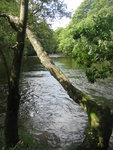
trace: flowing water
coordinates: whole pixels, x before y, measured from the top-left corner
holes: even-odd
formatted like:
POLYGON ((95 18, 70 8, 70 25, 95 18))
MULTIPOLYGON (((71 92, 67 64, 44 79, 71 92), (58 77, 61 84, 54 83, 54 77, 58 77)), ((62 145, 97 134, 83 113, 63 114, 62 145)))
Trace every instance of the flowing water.
MULTIPOLYGON (((69 97, 63 88, 39 62, 39 60, 35 57, 31 57, 24 61, 22 69, 21 78, 21 83, 20 85, 21 97, 20 118, 24 119, 24 120, 28 127, 31 133, 36 139, 41 146, 42 144, 43 149, 48 150, 62 150, 64 149, 73 143, 79 143, 83 141, 84 137, 84 131, 87 124, 87 116, 79 106, 71 99, 69 97)), ((84 69, 79 67, 72 58, 68 57, 58 57, 54 55, 52 58, 55 63, 65 74, 76 87, 86 93, 94 99, 108 105, 113 109, 113 77, 109 78, 105 80, 99 80, 95 84, 91 84, 88 82, 84 72, 84 69)), ((0 88, 3 94, 4 88, 6 85, 5 80, 1 76, 0 83, 0 88)))

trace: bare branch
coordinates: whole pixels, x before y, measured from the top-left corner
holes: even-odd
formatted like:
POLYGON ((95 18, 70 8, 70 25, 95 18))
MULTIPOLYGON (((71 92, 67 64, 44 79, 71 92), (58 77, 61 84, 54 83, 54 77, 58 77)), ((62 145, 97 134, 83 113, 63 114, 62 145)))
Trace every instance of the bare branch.
POLYGON ((0 17, 5 18, 10 24, 12 28, 16 31, 18 31, 19 27, 19 18, 11 15, 6 15, 8 14, 2 13, 0 11, 0 17))
MULTIPOLYGON (((80 105, 82 104, 80 103, 85 103, 81 100, 86 99, 91 99, 82 92, 73 86, 67 78, 60 70, 52 61, 48 56, 44 49, 43 48, 41 44, 38 40, 34 33, 31 30, 29 26, 27 26, 26 32, 29 39, 34 48, 34 49, 36 52, 43 65, 49 70, 51 74, 55 77, 68 93, 71 98, 77 103, 80 105)), ((14 23, 17 29, 19 29, 20 28, 19 23, 19 17, 11 16, 13 15, 7 15, 5 13, 5 16, 7 16, 8 20, 9 22, 9 20, 14 23)))
MULTIPOLYGON (((67 92, 70 97, 77 103, 81 106, 82 106, 85 111, 86 111, 88 115, 89 123, 88 131, 86 134, 86 136, 83 143, 83 147, 87 145, 87 141, 89 141, 90 144, 89 145, 90 149, 92 148, 92 143, 96 145, 97 149, 101 150, 106 149, 107 149, 109 143, 109 139, 112 132, 112 118, 111 113, 109 108, 98 103, 90 99, 90 97, 85 94, 81 91, 74 87, 68 79, 53 62, 48 56, 41 44, 35 35, 27 25, 27 27, 26 32, 29 39, 41 62, 59 82, 67 92), (91 115, 93 111, 94 115, 98 118, 96 124, 97 122, 98 126, 92 126, 92 121, 96 121, 95 118, 94 119, 91 115), (101 149, 97 143, 100 143, 100 137, 101 137, 103 144, 102 142, 103 147, 102 145, 101 149), (91 131, 91 134, 89 135, 89 131, 91 131), (90 138, 90 136, 91 135, 94 138, 90 138), (108 125, 109 123, 109 127, 108 129, 108 125), (90 139, 91 140, 93 141, 90 142, 90 139), (99 125, 98 123, 99 121, 99 125)), ((19 19, 17 16, 15 21, 15 17, 11 16, 9 16, 14 23, 18 30, 19 28, 19 24, 17 23, 19 19)), ((82 147, 81 149, 83 149, 82 147)))

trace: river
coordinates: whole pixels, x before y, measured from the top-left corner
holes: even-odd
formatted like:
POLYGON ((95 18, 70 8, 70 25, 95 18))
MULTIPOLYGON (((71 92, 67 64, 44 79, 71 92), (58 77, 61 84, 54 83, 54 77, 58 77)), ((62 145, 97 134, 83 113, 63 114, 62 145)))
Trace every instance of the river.
MULTIPOLYGON (((71 99, 69 97, 65 91, 62 87, 40 63, 37 57, 29 57, 24 60, 21 76, 20 87, 21 97, 20 118, 24 120, 30 132, 36 139, 43 149, 40 150, 64 150, 69 146, 74 143, 80 143, 83 141, 85 128, 87 124, 87 116, 79 106, 71 99)), ((99 80, 93 84, 89 83, 85 75, 84 68, 76 64, 76 62, 70 57, 64 57, 62 56, 58 57, 58 55, 53 55, 51 57, 56 65, 60 68, 73 84, 75 86, 90 96, 95 100, 110 106, 112 110, 113 108, 113 77, 103 80, 99 80)), ((4 77, 1 73, 0 84, 0 89, 1 93, 0 96, 3 97, 3 93, 5 93, 4 87, 6 87, 6 80, 4 80, 4 77)))

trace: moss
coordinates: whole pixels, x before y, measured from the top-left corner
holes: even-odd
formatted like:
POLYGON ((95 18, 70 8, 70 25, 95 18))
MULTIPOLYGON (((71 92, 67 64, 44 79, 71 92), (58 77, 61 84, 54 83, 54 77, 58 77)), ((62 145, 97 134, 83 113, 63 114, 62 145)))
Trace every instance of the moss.
POLYGON ((86 136, 82 145, 81 146, 82 148, 80 149, 85 150, 107 150, 109 144, 109 140, 112 132, 112 116, 109 108, 105 106, 98 104, 95 102, 91 101, 87 101, 86 103, 88 116, 88 127, 86 131, 86 136), (108 126, 109 123, 109 128, 108 126))
POLYGON ((56 67, 56 71, 60 76, 60 71, 58 67, 56 67))
POLYGON ((104 146, 103 143, 103 138, 101 137, 99 137, 99 141, 98 145, 99 147, 103 147, 104 146))
POLYGON ((98 116, 94 113, 92 113, 90 114, 91 120, 91 127, 96 128, 99 126, 99 120, 98 116))

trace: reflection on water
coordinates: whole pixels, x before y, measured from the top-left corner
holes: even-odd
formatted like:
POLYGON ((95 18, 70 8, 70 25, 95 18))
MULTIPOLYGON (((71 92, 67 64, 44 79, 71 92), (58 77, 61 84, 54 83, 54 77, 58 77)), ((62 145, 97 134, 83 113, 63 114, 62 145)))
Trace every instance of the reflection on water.
MULTIPOLYGON (((24 61, 21 76, 21 82, 20 86, 21 92, 21 98, 20 117, 23 118, 28 125, 30 131, 34 136, 37 140, 40 145, 45 145, 45 150, 62 150, 68 146, 73 143, 78 143, 83 141, 84 136, 84 132, 87 122, 87 116, 77 104, 71 99, 69 97, 62 87, 50 74, 39 62, 39 61, 35 56, 24 61)), ((88 82, 83 69, 75 63, 74 59, 67 57, 53 57, 55 64, 60 67, 60 68, 66 75, 75 86, 89 95, 96 100, 102 100, 102 102, 107 103, 113 110, 113 78, 109 78, 105 80, 99 80, 97 83, 93 84, 88 83, 88 82)), ((0 74, 0 91, 4 90, 4 84, 6 87, 5 81, 0 74)), ((0 93, 0 98, 2 97, 3 92, 0 93)), ((42 147, 41 150, 44 150, 42 147)))

